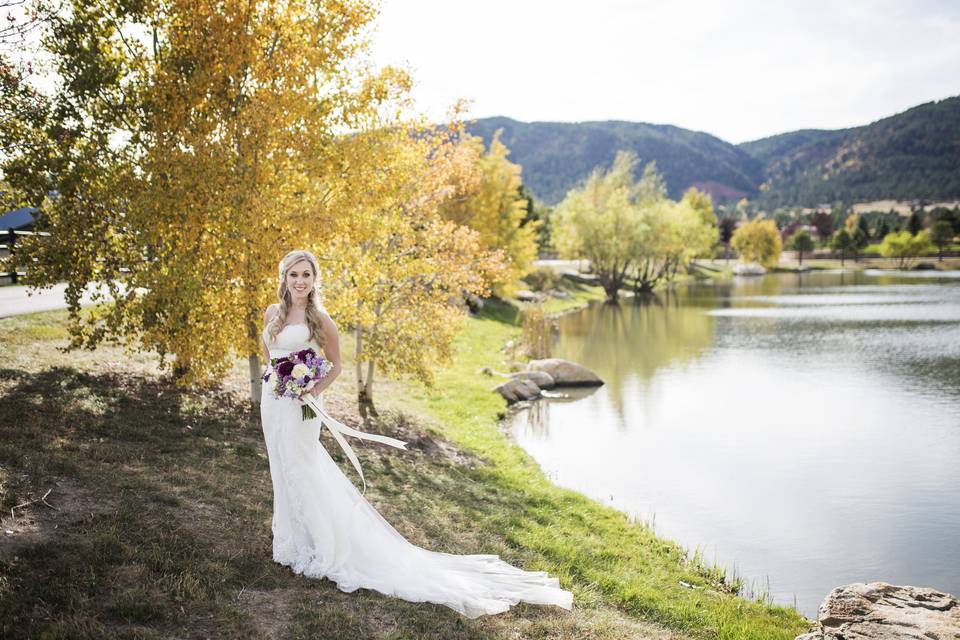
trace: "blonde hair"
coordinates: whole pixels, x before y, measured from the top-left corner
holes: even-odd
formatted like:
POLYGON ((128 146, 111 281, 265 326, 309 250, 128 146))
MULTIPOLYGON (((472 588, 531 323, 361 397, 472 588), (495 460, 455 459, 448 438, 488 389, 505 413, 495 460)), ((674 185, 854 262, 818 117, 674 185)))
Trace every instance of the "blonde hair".
POLYGON ((309 250, 294 250, 285 255, 279 263, 279 283, 277 293, 279 301, 279 312, 267 323, 266 328, 268 335, 268 344, 274 342, 276 337, 285 325, 288 313, 292 307, 292 295, 286 283, 286 276, 291 267, 302 260, 306 260, 310 265, 315 277, 314 287, 309 291, 305 314, 306 321, 309 331, 310 337, 314 339, 321 348, 325 346, 325 338, 322 329, 322 314, 327 312, 320 298, 318 260, 309 250))

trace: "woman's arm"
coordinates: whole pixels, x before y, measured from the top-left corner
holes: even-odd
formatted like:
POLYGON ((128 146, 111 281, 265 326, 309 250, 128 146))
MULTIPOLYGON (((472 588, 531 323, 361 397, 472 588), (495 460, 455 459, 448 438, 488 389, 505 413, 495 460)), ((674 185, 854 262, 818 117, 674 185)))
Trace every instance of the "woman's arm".
POLYGON ((315 396, 319 396, 322 391, 332 384, 335 379, 342 371, 338 330, 332 318, 326 313, 322 313, 322 326, 324 333, 325 340, 324 347, 325 356, 333 365, 327 375, 319 379, 310 392, 315 396))
MULTIPOLYGON (((261 342, 263 351, 262 351, 265 365, 269 365, 270 359, 269 350, 261 333, 261 342)), ((266 310, 264 316, 264 328, 268 324, 273 315, 275 304, 270 304, 266 310)))

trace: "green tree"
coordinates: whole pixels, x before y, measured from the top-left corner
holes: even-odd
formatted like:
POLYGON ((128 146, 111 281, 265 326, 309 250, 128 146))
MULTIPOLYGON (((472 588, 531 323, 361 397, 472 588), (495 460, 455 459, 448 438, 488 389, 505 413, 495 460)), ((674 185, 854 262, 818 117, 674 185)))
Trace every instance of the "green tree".
POLYGON ((855 261, 858 261, 860 256, 860 252, 869 245, 869 234, 859 225, 852 231, 852 247, 854 251, 854 257, 855 261))
POLYGON ((875 234, 875 238, 881 241, 891 232, 890 226, 887 220, 883 219, 878 223, 877 229, 875 234))
POLYGON ((932 247, 928 232, 924 230, 914 236, 905 230, 898 232, 893 232, 887 235, 881 244, 880 252, 883 257, 896 259, 898 268, 907 268, 914 259, 930 251, 932 247))
POLYGON ((801 229, 790 236, 787 242, 787 248, 796 251, 798 255, 798 260, 801 267, 804 253, 812 251, 815 245, 813 239, 807 230, 801 229))
POLYGON ((650 241, 648 228, 641 219, 641 210, 636 206, 638 196, 646 196, 651 190, 651 184, 640 188, 633 175, 637 160, 634 154, 622 151, 617 154, 610 170, 595 169, 581 187, 571 190, 554 211, 554 241, 561 255, 568 258, 587 257, 590 261, 594 272, 605 290, 608 300, 617 301, 621 289, 637 255, 642 253, 643 244, 650 241))
POLYGON ((911 234, 915 235, 923 229, 924 217, 924 213, 922 209, 914 209, 911 214, 908 220, 908 229, 911 234))
POLYGON ((938 260, 943 261, 943 249, 952 242, 954 235, 954 230, 949 220, 941 219, 935 222, 932 226, 930 236, 932 243, 936 245, 938 249, 938 260))
POLYGON ((836 232, 831 239, 830 246, 834 251, 840 251, 841 268, 843 268, 847 252, 851 250, 854 245, 853 238, 849 231, 845 227, 836 232))
POLYGON ((637 293, 648 293, 661 280, 673 277, 679 268, 698 256, 707 255, 716 243, 717 229, 709 197, 698 191, 688 192, 679 203, 667 198, 665 185, 653 162, 647 164, 639 180, 633 178, 637 157, 629 152, 619 152, 609 170, 596 169, 582 187, 571 190, 554 212, 556 245, 566 257, 589 257, 610 301, 616 301, 619 289, 631 278, 637 293))
POLYGON ((777 227, 773 220, 756 219, 738 228, 732 237, 732 246, 740 255, 742 261, 755 262, 768 267, 776 265, 779 259, 782 249, 782 242, 777 227))
POLYGON ((725 256, 729 261, 729 255, 730 245, 732 238, 737 226, 737 219, 731 216, 724 216, 718 221, 719 236, 720 242, 724 247, 724 252, 725 256))

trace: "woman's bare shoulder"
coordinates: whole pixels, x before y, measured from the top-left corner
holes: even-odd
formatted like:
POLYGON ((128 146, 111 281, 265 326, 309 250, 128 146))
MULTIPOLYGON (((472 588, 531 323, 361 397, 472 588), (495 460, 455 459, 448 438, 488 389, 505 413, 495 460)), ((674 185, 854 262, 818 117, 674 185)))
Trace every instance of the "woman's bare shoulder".
POLYGON ((279 304, 273 303, 268 306, 264 314, 264 322, 267 323, 275 316, 279 309, 279 304))

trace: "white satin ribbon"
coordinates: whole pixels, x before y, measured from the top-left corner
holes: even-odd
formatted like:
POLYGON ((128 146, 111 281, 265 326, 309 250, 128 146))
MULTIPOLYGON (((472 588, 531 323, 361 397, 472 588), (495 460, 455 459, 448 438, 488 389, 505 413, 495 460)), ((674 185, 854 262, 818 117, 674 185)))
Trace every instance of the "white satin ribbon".
POLYGON ((379 442, 400 449, 406 449, 406 442, 393 438, 381 435, 368 433, 354 429, 343 424, 330 416, 322 407, 313 394, 307 393, 302 399, 313 408, 317 415, 321 419, 321 423, 326 425, 360 476, 363 484, 363 494, 366 488, 364 476, 358 459, 351 447, 344 438, 344 434, 363 440, 379 442))

